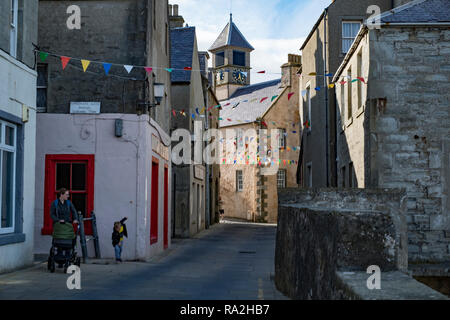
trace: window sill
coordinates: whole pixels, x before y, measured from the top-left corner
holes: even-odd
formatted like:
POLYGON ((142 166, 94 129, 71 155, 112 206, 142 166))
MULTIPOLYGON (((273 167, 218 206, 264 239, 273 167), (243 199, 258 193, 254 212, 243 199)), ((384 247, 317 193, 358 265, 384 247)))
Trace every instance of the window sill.
POLYGON ((0 235, 0 246, 10 245, 12 244, 21 243, 25 242, 26 236, 25 234, 15 233, 11 234, 8 234, 0 235))

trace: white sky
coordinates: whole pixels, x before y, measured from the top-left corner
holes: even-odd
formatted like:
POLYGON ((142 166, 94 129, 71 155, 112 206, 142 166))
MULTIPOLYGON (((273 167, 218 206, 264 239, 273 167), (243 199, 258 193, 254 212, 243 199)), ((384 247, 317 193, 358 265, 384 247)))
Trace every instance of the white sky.
POLYGON ((233 21, 247 40, 255 49, 251 55, 251 65, 252 69, 251 82, 257 83, 281 77, 280 66, 287 61, 288 53, 300 54, 300 47, 324 9, 330 4, 332 0, 207 0, 171 0, 170 4, 179 4, 179 13, 188 25, 196 27, 197 40, 200 51, 206 51, 214 42, 229 20, 230 6, 232 1, 233 21), (263 70, 267 71, 265 75, 255 73, 263 70))

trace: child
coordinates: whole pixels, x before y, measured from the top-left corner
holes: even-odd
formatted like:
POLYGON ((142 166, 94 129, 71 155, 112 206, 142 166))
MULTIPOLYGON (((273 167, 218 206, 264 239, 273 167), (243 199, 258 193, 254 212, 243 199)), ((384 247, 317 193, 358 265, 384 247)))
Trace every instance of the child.
POLYGON ((122 262, 121 257, 122 250, 123 246, 123 236, 129 237, 128 236, 126 226, 124 223, 127 219, 127 217, 125 217, 119 222, 115 222, 114 225, 112 236, 112 244, 115 250, 115 255, 116 261, 117 263, 122 262))

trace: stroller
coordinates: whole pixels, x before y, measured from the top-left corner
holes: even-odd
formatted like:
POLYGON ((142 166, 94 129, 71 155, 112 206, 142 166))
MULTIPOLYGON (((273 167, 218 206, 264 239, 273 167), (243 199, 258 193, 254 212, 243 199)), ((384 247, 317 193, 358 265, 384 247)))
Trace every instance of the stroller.
POLYGON ((52 245, 48 259, 48 269, 51 273, 55 273, 56 265, 57 263, 59 268, 64 267, 64 273, 66 273, 70 265, 76 265, 79 267, 81 263, 80 257, 77 257, 77 254, 75 250, 76 246, 77 235, 79 235, 80 226, 77 227, 77 233, 75 234, 72 224, 68 223, 64 223, 56 222, 54 226, 52 245))

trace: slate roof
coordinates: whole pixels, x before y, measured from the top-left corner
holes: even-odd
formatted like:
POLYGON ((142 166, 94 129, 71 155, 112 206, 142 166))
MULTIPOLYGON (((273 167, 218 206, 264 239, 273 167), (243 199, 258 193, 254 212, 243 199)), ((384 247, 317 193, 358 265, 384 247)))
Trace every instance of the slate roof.
POLYGON ((254 49, 242 34, 232 20, 232 15, 230 15, 230 20, 211 47, 210 46, 209 51, 212 51, 218 49, 225 46, 235 46, 240 48, 244 48, 254 50, 254 49))
MULTIPOLYGON (((192 67, 194 46, 195 36, 195 27, 184 27, 182 28, 177 28, 171 29, 170 33, 171 49, 170 56, 171 54, 171 68, 178 69, 183 69, 186 67, 192 67)), ((171 82, 190 82, 191 78, 191 71, 177 70, 173 70, 171 74, 171 82)))
POLYGON ((220 113, 219 117, 224 119, 219 121, 219 126, 223 127, 254 122, 257 118, 262 116, 270 107, 272 104, 272 97, 280 95, 284 89, 280 87, 281 83, 281 79, 278 79, 247 86, 237 89, 235 93, 228 100, 221 102, 222 109, 220 113), (268 97, 262 103, 260 102, 263 97, 268 97), (229 118, 233 121, 228 121, 229 118))
POLYGON ((416 0, 381 14, 381 23, 411 23, 413 24, 418 23, 446 23, 450 22, 450 0, 416 0))

